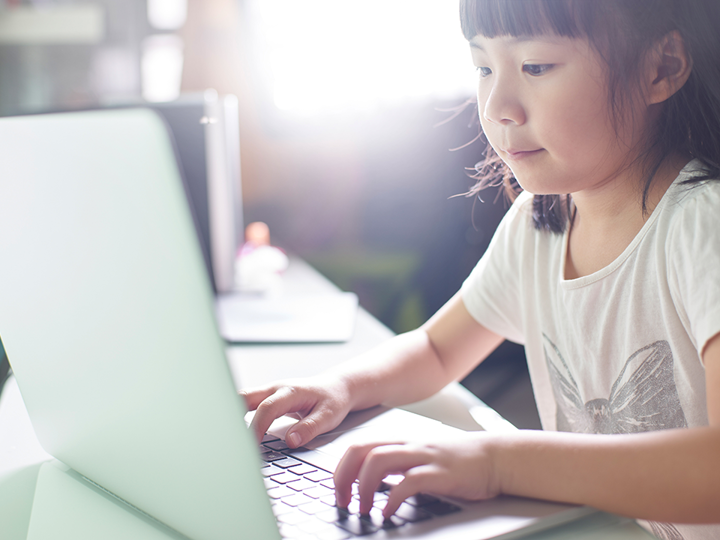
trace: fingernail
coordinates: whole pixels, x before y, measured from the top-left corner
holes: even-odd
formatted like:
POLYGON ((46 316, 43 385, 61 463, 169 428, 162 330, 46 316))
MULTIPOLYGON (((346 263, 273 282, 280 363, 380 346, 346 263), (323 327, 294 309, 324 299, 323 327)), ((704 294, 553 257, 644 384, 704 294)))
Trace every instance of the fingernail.
POLYGON ((292 447, 297 447, 299 446, 301 441, 300 436, 296 433, 294 432, 289 434, 286 438, 286 442, 292 447))

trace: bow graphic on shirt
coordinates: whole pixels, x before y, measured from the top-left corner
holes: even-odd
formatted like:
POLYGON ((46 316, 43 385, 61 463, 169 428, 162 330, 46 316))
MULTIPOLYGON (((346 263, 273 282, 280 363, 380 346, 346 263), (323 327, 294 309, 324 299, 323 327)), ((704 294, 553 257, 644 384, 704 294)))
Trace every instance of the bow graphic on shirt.
POLYGON ((557 406, 557 430, 587 433, 628 433, 687 427, 687 423, 676 388, 673 370, 673 354, 667 341, 657 341, 637 351, 628 359, 610 390, 608 399, 598 398, 586 402, 581 395, 580 389, 559 349, 544 333, 544 351, 557 406))

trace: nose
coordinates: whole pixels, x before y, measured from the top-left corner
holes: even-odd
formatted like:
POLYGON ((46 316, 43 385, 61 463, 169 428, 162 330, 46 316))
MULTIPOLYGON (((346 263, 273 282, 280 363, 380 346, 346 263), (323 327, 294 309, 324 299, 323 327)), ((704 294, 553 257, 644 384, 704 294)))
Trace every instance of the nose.
POLYGON ((526 112, 522 104, 517 86, 514 81, 499 77, 497 77, 487 93, 484 97, 481 88, 478 98, 483 105, 481 109, 484 120, 500 125, 516 124, 520 125, 526 122, 526 112))

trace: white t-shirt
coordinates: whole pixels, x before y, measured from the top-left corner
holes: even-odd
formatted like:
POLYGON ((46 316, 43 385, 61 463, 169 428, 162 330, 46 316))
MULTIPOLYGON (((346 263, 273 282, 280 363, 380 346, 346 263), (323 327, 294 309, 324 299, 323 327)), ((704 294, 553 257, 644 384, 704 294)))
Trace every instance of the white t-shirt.
MULTIPOLYGON (((461 294, 468 311, 480 324, 510 340, 524 344, 532 383, 543 429, 591 433, 626 433, 708 425, 705 373, 699 352, 720 329, 720 180, 687 185, 681 183, 698 168, 695 161, 685 167, 629 246, 608 266, 588 276, 570 280, 563 279, 568 234, 556 234, 535 230, 532 221, 532 195, 521 193, 501 223, 487 251, 463 285, 461 294)), ((658 530, 659 524, 653 524, 653 531, 662 538, 720 538, 720 526, 666 526, 666 531, 658 530)))

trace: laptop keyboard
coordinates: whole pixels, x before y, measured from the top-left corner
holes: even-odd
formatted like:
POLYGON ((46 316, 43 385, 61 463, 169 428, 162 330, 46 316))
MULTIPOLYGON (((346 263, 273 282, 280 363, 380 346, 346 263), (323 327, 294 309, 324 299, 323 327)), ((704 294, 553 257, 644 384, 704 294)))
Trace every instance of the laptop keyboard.
POLYGON ((382 508, 386 505, 388 486, 383 484, 375 495, 373 508, 368 516, 359 515, 359 498, 357 492, 357 484, 353 484, 353 498, 347 510, 335 507, 333 474, 307 459, 308 452, 297 452, 288 448, 282 440, 266 435, 260 447, 263 462, 262 473, 274 513, 277 519, 282 537, 288 539, 344 540, 352 537, 368 535, 383 530, 390 530, 460 511, 461 507, 433 496, 421 493, 404 501, 395 515, 385 521, 382 516, 382 508), (303 461, 292 455, 303 455, 303 461))

